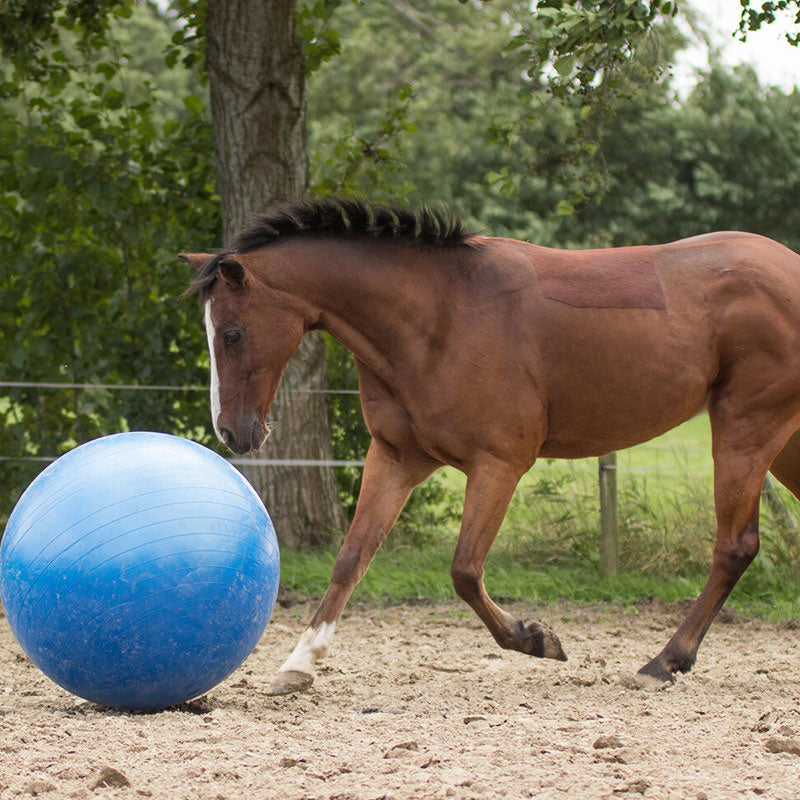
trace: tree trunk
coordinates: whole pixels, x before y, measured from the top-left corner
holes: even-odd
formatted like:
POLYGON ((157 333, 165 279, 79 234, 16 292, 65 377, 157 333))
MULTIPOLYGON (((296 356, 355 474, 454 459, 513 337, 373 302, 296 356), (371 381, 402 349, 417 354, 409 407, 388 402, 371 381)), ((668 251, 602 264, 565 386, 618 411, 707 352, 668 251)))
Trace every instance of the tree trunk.
MULTIPOLYGON (((306 79, 302 52, 295 28, 295 0, 208 0, 206 24, 207 63, 225 239, 245 223, 249 214, 274 203, 298 199, 307 192, 308 180, 305 115, 306 79)), ((242 470, 264 499, 282 544, 292 548, 329 541, 346 524, 332 468, 268 467, 253 465, 242 470)), ((268 445, 270 459, 330 459, 332 455, 324 395, 307 391, 325 388, 325 344, 321 334, 307 335, 288 366, 271 416, 272 433, 268 445)))

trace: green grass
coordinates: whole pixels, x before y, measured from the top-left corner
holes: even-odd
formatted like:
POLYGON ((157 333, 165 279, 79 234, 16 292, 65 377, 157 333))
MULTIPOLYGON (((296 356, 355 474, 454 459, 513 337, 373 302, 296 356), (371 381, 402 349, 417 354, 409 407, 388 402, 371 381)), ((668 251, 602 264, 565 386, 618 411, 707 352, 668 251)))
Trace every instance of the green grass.
MULTIPOLYGON (((487 561, 485 583, 490 594, 501 602, 516 600, 547 604, 563 599, 582 603, 609 603, 628 606, 645 597, 656 597, 666 602, 697 597, 705 582, 706 574, 660 576, 638 572, 627 572, 614 577, 602 576, 593 566, 534 568, 499 552, 487 561)), ((440 544, 418 547, 385 548, 378 554, 354 594, 354 599, 381 604, 393 604, 411 599, 435 602, 457 600, 448 574, 452 550, 440 544)), ((755 563, 742 579, 728 602, 745 616, 774 620, 800 619, 800 577, 785 574, 755 563)), ((282 553, 281 583, 284 589, 314 597, 321 597, 328 585, 335 555, 331 550, 282 553)))
MULTIPOLYGON (((702 414, 660 438, 618 454, 621 574, 615 577, 602 576, 598 569, 598 460, 540 461, 522 480, 486 566, 486 586, 496 598, 548 603, 561 599, 629 605, 649 595, 667 602, 697 596, 708 577, 715 524, 713 501, 713 469, 708 418, 702 414)), ((401 528, 390 536, 354 595, 356 599, 389 604, 413 597, 438 602, 456 599, 449 577, 449 563, 456 542, 465 478, 461 473, 447 469, 439 474, 444 490, 432 518, 445 520, 425 533, 424 526, 401 528)), ((800 619, 800 535, 780 528, 766 510, 761 512, 762 551, 728 600, 744 615, 770 619, 800 619)), ((283 554, 282 582, 286 589, 320 597, 327 587, 335 555, 333 550, 283 554)), ((797 500, 783 493, 796 518, 800 519, 797 500)))
MULTIPOLYGON (((705 573, 710 563, 716 521, 713 500, 713 468, 709 419, 704 413, 660 437, 642 445, 618 453, 618 501, 620 564, 622 570, 664 575, 705 573)), ((597 540, 599 524, 598 465, 596 458, 567 461, 541 460, 524 476, 513 499, 495 547, 536 566, 568 566, 599 563, 597 540)), ((763 505, 760 523, 762 538, 761 560, 786 567, 790 572, 800 573, 800 535, 783 527, 763 505)), ((444 482, 454 492, 463 492, 465 478, 450 469, 444 472, 444 482)), ((796 519, 800 520, 800 504, 782 488, 781 495, 796 519)))

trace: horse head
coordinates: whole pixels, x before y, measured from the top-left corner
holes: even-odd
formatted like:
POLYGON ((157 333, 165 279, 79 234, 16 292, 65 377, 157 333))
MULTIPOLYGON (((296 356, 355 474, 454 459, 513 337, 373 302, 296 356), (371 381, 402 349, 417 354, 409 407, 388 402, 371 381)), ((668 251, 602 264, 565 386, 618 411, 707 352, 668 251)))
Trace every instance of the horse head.
POLYGON ((288 361, 299 345, 305 330, 304 319, 282 293, 261 282, 246 265, 246 257, 227 255, 181 254, 199 271, 189 291, 199 292, 205 306, 205 324, 209 348, 211 374, 210 379, 212 422, 218 438, 233 452, 240 454, 260 449, 269 434, 266 419, 288 361))

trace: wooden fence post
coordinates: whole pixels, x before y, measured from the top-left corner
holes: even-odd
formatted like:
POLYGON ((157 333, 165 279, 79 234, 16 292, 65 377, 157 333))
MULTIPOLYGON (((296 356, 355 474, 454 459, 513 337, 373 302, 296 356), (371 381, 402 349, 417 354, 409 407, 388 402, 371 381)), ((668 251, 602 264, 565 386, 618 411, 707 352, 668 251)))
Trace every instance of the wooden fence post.
POLYGON ((600 554, 600 567, 603 574, 608 575, 616 575, 618 571, 618 522, 617 499, 617 456, 615 451, 599 458, 599 476, 601 527, 600 554))
POLYGON ((788 530, 792 531, 796 531, 798 527, 797 523, 780 495, 776 486, 769 473, 765 479, 761 494, 761 498, 764 500, 775 519, 788 530))

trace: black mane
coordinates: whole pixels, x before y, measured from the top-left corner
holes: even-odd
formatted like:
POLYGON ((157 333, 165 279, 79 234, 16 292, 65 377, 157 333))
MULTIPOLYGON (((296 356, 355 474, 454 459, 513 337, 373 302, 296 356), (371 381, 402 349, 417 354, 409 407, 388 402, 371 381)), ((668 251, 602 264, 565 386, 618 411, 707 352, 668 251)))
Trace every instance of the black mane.
POLYGON ((325 196, 275 208, 255 217, 249 226, 236 233, 224 250, 213 257, 196 276, 187 290, 188 294, 200 293, 204 298, 218 277, 219 263, 227 256, 259 249, 286 237, 357 237, 383 239, 405 242, 414 246, 445 247, 463 244, 470 235, 456 216, 431 208, 413 209, 402 206, 377 205, 365 200, 325 196))

